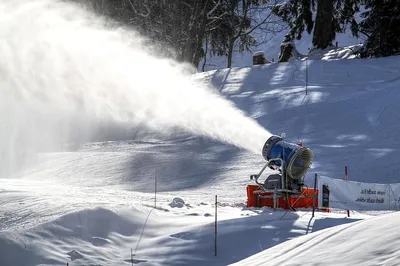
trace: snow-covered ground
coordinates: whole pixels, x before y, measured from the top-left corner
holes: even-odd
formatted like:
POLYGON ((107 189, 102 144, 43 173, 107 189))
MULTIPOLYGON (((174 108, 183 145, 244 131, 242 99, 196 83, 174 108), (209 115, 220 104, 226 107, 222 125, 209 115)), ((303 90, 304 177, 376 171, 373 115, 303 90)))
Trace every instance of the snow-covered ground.
MULTIPOLYGON (((259 39, 267 39, 268 41, 250 49, 252 51, 246 51, 242 53, 236 52, 233 54, 232 61, 232 67, 243 67, 252 65, 252 53, 261 51, 269 61, 273 60, 277 63, 280 52, 280 46, 289 30, 285 30, 272 34, 264 34, 258 30, 255 30, 255 37, 259 39)), ((349 48, 360 45, 365 40, 352 36, 351 32, 349 29, 344 33, 337 33, 333 44, 338 46, 338 48, 328 48, 322 55, 315 59, 327 60, 349 58, 353 52, 349 48)), ((312 34, 304 32, 301 40, 294 40, 293 42, 298 52, 303 55, 308 55, 312 46, 312 34)), ((222 69, 227 67, 227 58, 224 56, 211 56, 209 55, 206 60, 205 69, 207 71, 209 70, 222 69)), ((204 62, 204 59, 200 65, 199 70, 201 70, 204 62)))
POLYGON ((312 60, 252 67, 226 69, 212 71, 199 75, 205 81, 213 84, 240 108, 244 110, 266 128, 277 134, 285 132, 288 140, 295 142, 300 139, 314 151, 314 166, 305 180, 310 182, 313 173, 339 178, 344 178, 344 166, 348 164, 350 180, 369 182, 389 183, 398 181, 398 167, 400 160, 396 155, 399 139, 397 122, 400 112, 400 107, 397 89, 400 83, 399 57, 364 60, 357 59, 328 61, 312 60), (308 81, 306 93, 306 63, 308 67, 308 81))
POLYGON ((309 233, 340 224, 350 223, 369 217, 358 213, 351 218, 345 218, 343 214, 330 214, 316 213, 315 219, 311 220, 311 212, 300 211, 286 214, 282 211, 243 209, 226 206, 219 206, 219 220, 217 232, 217 257, 214 253, 214 210, 210 203, 193 204, 186 200, 185 205, 161 203, 158 209, 122 209, 115 211, 103 208, 88 209, 69 213, 48 223, 39 225, 23 233, 5 232, 0 245, 2 252, 1 265, 66 265, 67 261, 71 265, 131 265, 131 251, 134 264, 147 265, 227 265, 236 262, 281 243, 309 233))
MULTIPOLYGON (((62 118, 57 107, 75 109, 80 114, 86 111, 103 114, 109 110, 116 116, 138 111, 144 117, 155 119, 165 118, 175 126, 183 125, 183 129, 202 130, 214 137, 237 137, 239 130, 232 132, 232 125, 249 135, 245 142, 254 143, 252 131, 260 129, 225 102, 189 85, 179 74, 180 70, 143 55, 141 51, 131 52, 125 44, 131 40, 126 36, 89 28, 93 23, 75 9, 45 0, 27 6, 23 0, 13 2, 13 9, 1 8, 0 47, 9 48, 0 51, 8 60, 0 61, 1 98, 0 114, 1 122, 0 135, 10 141, 0 141, 0 153, 3 165, 39 147, 42 151, 6 170, 0 170, 0 265, 133 265, 242 265, 323 265, 398 265, 400 260, 396 247, 399 237, 395 228, 400 219, 398 213, 352 211, 349 219, 345 213, 316 213, 312 220, 311 210, 300 210, 296 213, 279 210, 246 208, 246 184, 250 183, 249 176, 258 172, 265 162, 260 154, 207 138, 172 129, 157 133, 138 123, 131 129, 103 127, 99 138, 63 149, 50 142, 72 136, 55 136, 51 133, 79 135, 86 120, 70 121, 75 127, 58 130, 69 123, 50 123, 62 118), (214 253, 215 195, 218 195, 217 257, 214 253), (25 120, 36 107, 45 119, 25 120), (230 114, 229 118, 244 124, 229 123, 224 114, 230 114), (69 23, 76 15, 80 18, 76 24, 69 23), (195 93, 197 98, 188 102, 188 96, 195 93), (201 123, 179 117, 201 119, 201 123), (199 116, 200 112, 218 114, 199 116)), ((353 57, 350 49, 340 48, 311 54, 309 60, 252 67, 220 69, 194 75, 191 82, 209 84, 219 93, 273 134, 285 133, 289 142, 301 141, 314 151, 314 164, 305 179, 307 185, 312 185, 314 173, 342 179, 344 165, 349 165, 349 178, 356 181, 386 183, 400 182, 399 136, 400 100, 398 89, 400 82, 400 57, 364 60, 333 60, 353 57)), ((10 7, 8 1, 0 1, 0 7, 10 7)), ((254 145, 237 145, 251 150, 254 145)), ((298 45, 299 52, 306 53, 303 46, 298 45)))
MULTIPOLYGON (((387 236, 387 248, 395 243, 394 225, 398 215, 375 217, 378 213, 353 213, 349 219, 345 214, 318 213, 312 221, 310 210, 286 214, 282 211, 247 209, 245 187, 249 180, 249 175, 258 171, 264 162, 261 156, 210 139, 181 134, 151 139, 95 142, 72 148, 69 152, 49 152, 40 154, 34 163, 12 177, 1 180, 0 201, 0 265, 63 265, 129 265, 132 248, 134 262, 146 265, 224 265, 237 262, 261 251, 266 251, 242 262, 263 264, 267 261, 293 265, 302 263, 319 265, 324 260, 350 265, 382 262, 389 258, 398 263, 399 257, 389 249, 381 250, 387 236), (214 257, 214 195, 218 195, 218 255, 214 257), (157 176, 157 209, 153 209, 155 176, 157 176), (324 230, 320 230, 344 223, 354 222, 361 219, 366 221, 324 230), (368 242, 368 249, 356 248, 357 244, 368 242), (372 250, 377 250, 368 257, 362 254, 372 250), (320 243, 312 249, 314 242, 320 243), (290 254, 294 255, 292 264, 290 254), (354 249, 354 253, 345 251, 354 249)), ((305 94, 305 61, 212 71, 196 75, 192 81, 210 83, 238 107, 274 133, 285 132, 289 141, 301 140, 315 152, 314 165, 305 179, 310 186, 314 172, 333 177, 342 178, 344 164, 349 165, 351 180, 373 182, 399 182, 397 174, 399 170, 397 122, 400 112, 400 100, 397 90, 400 83, 399 56, 390 58, 365 60, 308 61, 308 86, 305 94)))
MULTIPOLYGON (((399 265, 400 257, 400 253, 398 247, 400 240, 399 230, 395 230, 400 220, 400 213, 392 213, 348 224, 344 224, 327 229, 291 240, 259 253, 238 263, 232 264, 238 266, 253 265, 399 265)), ((320 220, 316 220, 314 225, 318 224, 320 220)))

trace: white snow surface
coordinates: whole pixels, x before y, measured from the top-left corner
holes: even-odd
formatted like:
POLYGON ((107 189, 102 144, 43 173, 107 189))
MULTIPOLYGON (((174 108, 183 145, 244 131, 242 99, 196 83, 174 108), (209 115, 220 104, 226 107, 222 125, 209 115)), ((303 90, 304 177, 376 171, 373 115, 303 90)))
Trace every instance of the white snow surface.
MULTIPOLYGON (((393 229, 396 228, 400 219, 400 213, 397 212, 355 222, 332 227, 321 231, 297 238, 275 246, 265 251, 259 253, 240 262, 232 264, 238 266, 253 265, 399 265, 400 259, 400 252, 398 248, 400 236, 399 230, 393 229)), ((314 226, 320 222, 322 220, 316 220, 314 226)))
MULTIPOLYGON (((396 227, 400 220, 399 213, 370 212, 364 213, 352 211, 349 219, 345 213, 328 213, 316 212, 312 220, 310 210, 300 210, 296 213, 279 210, 246 208, 246 186, 249 182, 249 175, 259 171, 265 162, 259 153, 254 153, 208 138, 175 131, 154 134, 145 128, 135 135, 113 133, 112 129, 104 136, 111 138, 104 141, 94 141, 58 150, 43 151, 17 172, 0 179, 0 266, 51 265, 200 265, 380 265, 400 265, 400 257, 397 248, 400 237, 396 227), (218 195, 217 257, 214 254, 215 194, 218 195), (157 184, 156 205, 155 209, 155 179, 157 184)), ((300 139, 314 151, 314 163, 306 178, 306 184, 311 187, 314 173, 343 179, 344 165, 349 165, 349 178, 356 181, 386 183, 400 182, 399 134, 400 96, 398 89, 400 82, 400 57, 363 60, 315 60, 326 56, 330 59, 351 58, 351 53, 339 48, 336 53, 320 53, 306 60, 260 66, 213 70, 193 76, 192 82, 211 86, 234 106, 275 134, 285 132, 288 141, 295 142, 300 139), (306 66, 308 77, 306 85, 306 66)), ((213 133, 225 125, 213 124, 213 133)), ((154 72, 152 79, 159 79, 157 85, 164 82, 154 72)), ((168 95, 178 99, 182 95, 168 95)), ((218 105, 211 110, 218 113, 218 105)), ((169 79, 170 87, 174 79, 169 79)))
MULTIPOLYGON (((399 239, 394 226, 400 220, 397 214, 389 215, 352 212, 350 219, 343 213, 316 213, 316 218, 310 221, 311 212, 305 210, 284 215, 284 211, 273 211, 266 208, 259 210, 245 208, 246 197, 245 190, 249 175, 259 171, 263 163, 261 156, 209 139, 182 134, 167 138, 94 142, 72 148, 67 152, 48 152, 39 154, 35 162, 10 178, 1 179, 0 209, 0 265, 88 265, 131 265, 131 248, 134 254, 133 261, 145 265, 226 265, 243 261, 244 265, 270 263, 291 265, 328 263, 338 265, 395 265, 400 259, 393 249, 399 239), (219 195, 218 254, 214 257, 214 195, 219 195), (153 210, 155 176, 157 176, 157 208, 153 210), (333 226, 358 221, 365 220, 324 230, 333 226), (264 250, 261 254, 246 258, 264 250)), ((400 83, 399 56, 384 59, 323 61, 308 60, 309 81, 306 96, 304 79, 306 61, 212 71, 194 76, 193 81, 211 84, 238 107, 276 134, 285 131, 288 141, 300 140, 314 151, 314 165, 306 177, 307 184, 311 186, 314 172, 342 179, 344 164, 349 165, 350 180, 373 182, 399 182, 398 129, 397 121, 400 113, 398 87, 400 83)))

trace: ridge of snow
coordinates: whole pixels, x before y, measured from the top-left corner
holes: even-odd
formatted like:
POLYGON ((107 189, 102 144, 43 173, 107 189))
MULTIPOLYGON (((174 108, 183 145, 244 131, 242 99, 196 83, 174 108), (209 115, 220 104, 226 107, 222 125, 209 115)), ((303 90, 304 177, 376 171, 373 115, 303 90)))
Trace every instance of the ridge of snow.
MULTIPOLYGON (((285 212, 245 208, 246 186, 249 182, 249 175, 259 171, 265 161, 260 156, 216 141, 180 133, 167 138, 131 139, 90 143, 82 147, 75 147, 67 152, 49 152, 38 155, 37 159, 22 172, 7 179, 1 179, 0 208, 0 265, 52 264, 91 265, 131 265, 130 249, 136 250, 134 261, 151 265, 225 265, 238 262, 252 255, 274 246, 276 251, 282 248, 274 245, 308 233, 307 237, 319 239, 319 255, 314 261, 325 258, 327 250, 345 251, 339 245, 345 238, 350 247, 369 242, 369 249, 374 258, 359 256, 364 253, 345 253, 355 265, 371 261, 393 265, 400 262, 398 255, 389 245, 390 241, 396 243, 391 234, 382 235, 372 230, 370 236, 361 233, 373 225, 387 232, 389 227, 397 222, 397 215, 390 216, 386 227, 384 216, 375 223, 354 226, 354 239, 348 239, 346 234, 340 234, 329 242, 330 233, 309 233, 325 228, 362 219, 370 219, 372 215, 352 212, 351 219, 345 218, 345 214, 319 213, 309 226, 311 212, 289 213, 281 220, 285 212), (219 256, 213 257, 214 195, 218 195, 219 239, 219 256), (150 212, 154 204, 154 187, 155 169, 158 169, 157 184, 157 208, 150 212), (169 205, 176 197, 185 202, 175 209, 169 205)), ((335 60, 331 61, 315 60, 299 61, 261 66, 214 70, 193 76, 193 82, 202 82, 211 84, 238 107, 276 135, 285 132, 288 141, 293 142, 302 139, 304 146, 310 147, 314 154, 314 163, 306 177, 306 184, 311 185, 314 173, 339 178, 343 177, 343 165, 349 165, 349 180, 368 182, 399 182, 398 134, 399 126, 396 122, 400 117, 400 96, 397 89, 400 83, 399 57, 374 59, 335 60), (305 67, 308 71, 307 96, 305 92, 305 67)))

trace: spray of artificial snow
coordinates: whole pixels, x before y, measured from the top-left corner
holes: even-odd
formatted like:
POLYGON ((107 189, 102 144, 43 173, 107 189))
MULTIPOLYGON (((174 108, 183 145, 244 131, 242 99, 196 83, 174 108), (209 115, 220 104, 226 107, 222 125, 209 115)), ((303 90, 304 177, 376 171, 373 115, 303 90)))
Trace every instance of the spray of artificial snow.
POLYGON ((95 123, 116 123, 133 126, 143 124, 164 132, 171 127, 177 127, 194 134, 211 137, 260 154, 263 143, 271 134, 224 99, 205 86, 193 83, 183 67, 176 63, 153 56, 143 48, 143 39, 133 32, 124 29, 107 26, 106 22, 98 18, 79 7, 68 3, 48 0, 27 1, 23 0, 0 0, 0 175, 8 169, 16 167, 27 154, 50 149, 58 149, 68 142, 88 140, 98 129, 95 123))

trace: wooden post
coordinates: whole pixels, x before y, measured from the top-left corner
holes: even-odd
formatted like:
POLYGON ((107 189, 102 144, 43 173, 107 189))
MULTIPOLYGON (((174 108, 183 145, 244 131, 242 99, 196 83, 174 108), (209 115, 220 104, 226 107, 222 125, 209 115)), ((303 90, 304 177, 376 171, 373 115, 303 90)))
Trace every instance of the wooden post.
POLYGON ((131 265, 133 266, 133 251, 131 247, 131 265))
POLYGON ((305 67, 306 77, 306 95, 308 95, 308 57, 306 57, 305 59, 306 69, 305 67))
POLYGON ((214 255, 217 256, 217 195, 215 195, 215 234, 214 249, 214 255))
POLYGON ((315 207, 315 200, 316 190, 317 178, 318 176, 316 172, 315 174, 314 184, 313 199, 313 206, 312 217, 314 217, 315 207))
MULTIPOLYGON (((348 175, 348 167, 349 166, 345 165, 345 180, 348 181, 349 180, 348 175)), ((350 217, 350 212, 351 211, 347 210, 347 216, 350 217)))
POLYGON ((157 189, 157 178, 158 172, 156 167, 155 172, 155 191, 154 189, 155 197, 155 203, 154 208, 156 208, 156 203, 157 197, 156 199, 157 189))

